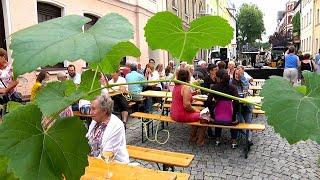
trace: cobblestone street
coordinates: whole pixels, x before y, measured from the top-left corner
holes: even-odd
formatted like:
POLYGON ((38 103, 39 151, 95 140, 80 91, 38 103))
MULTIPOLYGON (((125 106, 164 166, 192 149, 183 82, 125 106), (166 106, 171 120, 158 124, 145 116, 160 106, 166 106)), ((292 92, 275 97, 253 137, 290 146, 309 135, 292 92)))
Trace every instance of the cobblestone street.
MULTIPOLYGON (((241 141, 238 149, 231 149, 231 144, 226 139, 221 146, 216 146, 213 140, 207 140, 204 147, 199 147, 195 145, 190 145, 188 141, 189 135, 189 127, 185 125, 176 123, 169 125, 168 129, 170 133, 170 137, 167 143, 163 145, 153 142, 148 141, 141 144, 141 125, 140 120, 134 119, 130 119, 127 131, 127 144, 142 146, 170 151, 194 154, 195 158, 192 162, 191 166, 187 168, 182 168, 176 167, 176 171, 186 172, 191 174, 191 179, 280 179, 320 179, 320 174, 317 162, 320 151, 320 146, 312 141, 300 142, 294 145, 289 145, 287 141, 274 132, 273 128, 267 125, 265 132, 253 132, 253 140, 254 144, 251 148, 248 159, 245 159, 243 153, 243 144, 241 141)), ((138 161, 145 167, 157 169, 156 163, 147 163, 142 161, 138 161)), ((255 118, 255 122, 260 122, 266 124, 265 116, 260 116, 255 118)), ((165 141, 166 132, 159 132, 159 142, 165 141)), ((224 130, 224 137, 229 137, 229 131, 224 130)))

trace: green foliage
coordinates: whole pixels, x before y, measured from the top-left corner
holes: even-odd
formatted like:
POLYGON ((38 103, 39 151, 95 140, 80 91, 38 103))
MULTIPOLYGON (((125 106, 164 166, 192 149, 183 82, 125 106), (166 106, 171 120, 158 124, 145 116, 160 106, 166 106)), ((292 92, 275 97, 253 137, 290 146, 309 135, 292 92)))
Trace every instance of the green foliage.
POLYGON ((196 54, 199 49, 204 48, 210 48, 213 46, 224 46, 230 43, 233 36, 233 30, 230 26, 226 20, 218 16, 207 16, 199 18, 195 20, 190 23, 190 29, 186 32, 182 25, 182 20, 172 13, 170 12, 159 12, 149 19, 145 28, 145 36, 149 46, 153 49, 163 49, 168 51, 177 59, 186 61, 191 63, 196 54))
POLYGON ((88 165, 87 159, 87 155, 89 148, 85 134, 87 130, 79 119, 75 117, 62 119, 58 119, 49 130, 44 131, 41 125, 42 114, 39 109, 35 104, 29 103, 28 105, 22 106, 10 113, 4 116, 4 122, 0 127, 0 155, 4 155, 10 159, 8 166, 8 170, 13 172, 19 179, 62 179, 62 174, 68 179, 79 179, 84 172, 84 167, 88 165))
POLYGON ((297 91, 304 95, 306 95, 307 88, 305 87, 307 86, 301 85, 303 86, 299 86, 295 87, 297 91))
POLYGON ((74 89, 73 93, 71 89, 70 83, 66 82, 53 82, 49 83, 42 89, 37 93, 36 99, 36 103, 41 110, 41 111, 45 116, 56 115, 56 113, 64 109, 73 103, 85 96, 85 92, 81 91, 77 91, 74 89), (72 92, 69 96, 65 94, 72 92))
POLYGON ((13 101, 9 101, 7 104, 7 112, 10 112, 21 106, 22 106, 22 104, 18 102, 13 101))
POLYGON ((37 68, 49 65, 53 65, 64 60, 74 61, 80 59, 82 59, 88 62, 98 62, 103 59, 113 46, 120 42, 133 38, 133 30, 132 26, 127 19, 117 14, 111 13, 99 19, 96 24, 84 33, 81 27, 90 20, 89 19, 81 16, 75 15, 66 16, 41 23, 17 32, 12 35, 11 45, 10 47, 13 51, 12 56, 14 59, 14 73, 16 77, 27 72, 31 72, 37 68))
MULTIPOLYGON (((92 89, 94 90, 100 88, 101 86, 100 82, 99 81, 100 73, 97 73, 97 75, 95 79, 94 76, 95 72, 91 70, 86 70, 88 71, 83 72, 81 76, 81 83, 78 89, 78 91, 85 93, 87 93, 91 91, 91 86, 93 82, 93 84, 92 89)), ((96 91, 86 96, 81 98, 89 100, 91 100, 96 96, 101 94, 101 91, 96 91)))
POLYGON ((246 3, 241 6, 241 7, 236 17, 237 21, 237 26, 240 32, 239 32, 242 37, 244 41, 244 43, 248 43, 252 44, 254 43, 256 39, 261 39, 261 34, 265 31, 263 19, 263 14, 261 10, 255 5, 251 4, 246 4, 246 3))
MULTIPOLYGON (((128 56, 139 57, 141 54, 140 50, 132 43, 130 42, 121 42, 113 47, 107 54, 100 63, 101 68, 103 73, 113 73, 120 68, 119 67, 119 65, 122 57, 128 56)), ((91 63, 90 66, 93 69, 97 68, 97 67, 99 63, 91 63)))
POLYGON ((320 111, 320 90, 319 85, 320 79, 320 75, 310 72, 302 72, 306 82, 306 93, 304 94, 295 88, 287 81, 281 77, 277 77, 275 76, 266 81, 261 93, 264 98, 263 101, 262 109, 265 110, 268 117, 268 123, 283 137, 287 139, 290 144, 296 143, 301 140, 313 139, 320 143, 320 116, 318 115, 320 111))
POLYGON ((8 163, 8 158, 4 156, 0 156, 0 179, 7 180, 17 180, 17 178, 15 178, 14 174, 7 171, 8 163))
POLYGON ((292 17, 293 32, 297 32, 300 36, 300 12, 297 12, 293 18, 292 17))

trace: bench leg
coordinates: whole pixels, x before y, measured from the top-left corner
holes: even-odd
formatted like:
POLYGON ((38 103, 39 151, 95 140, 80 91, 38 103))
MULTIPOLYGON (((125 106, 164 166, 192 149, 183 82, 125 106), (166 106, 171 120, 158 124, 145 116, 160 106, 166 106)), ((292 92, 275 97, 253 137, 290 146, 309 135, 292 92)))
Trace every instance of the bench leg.
POLYGON ((175 169, 174 166, 166 165, 168 164, 163 164, 163 171, 168 171, 170 167, 171 169, 171 170, 173 173, 175 169))
POLYGON ((151 122, 152 130, 152 135, 153 133, 153 121, 149 121, 148 119, 144 119, 142 118, 141 128, 142 128, 141 132, 142 143, 143 143, 147 140, 144 140, 144 128, 145 126, 143 125, 146 125, 147 135, 148 139, 150 136, 150 124, 151 122))
POLYGON ((246 130, 245 135, 245 144, 244 151, 245 159, 247 159, 249 151, 250 151, 250 147, 249 136, 249 130, 246 130))

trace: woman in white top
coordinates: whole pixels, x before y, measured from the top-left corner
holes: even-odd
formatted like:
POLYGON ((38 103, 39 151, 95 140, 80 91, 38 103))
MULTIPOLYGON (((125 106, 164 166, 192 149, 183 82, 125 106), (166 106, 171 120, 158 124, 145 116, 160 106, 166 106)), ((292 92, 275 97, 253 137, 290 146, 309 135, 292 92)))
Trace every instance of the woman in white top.
POLYGON ((90 155, 96 157, 101 157, 101 153, 108 152, 112 152, 114 156, 116 161, 127 163, 129 163, 129 157, 128 152, 126 148, 126 142, 124 125, 118 117, 112 114, 112 111, 114 103, 110 97, 106 96, 97 96, 91 103, 91 114, 93 120, 90 125, 89 130, 86 136, 89 140, 89 144, 91 148, 90 155))

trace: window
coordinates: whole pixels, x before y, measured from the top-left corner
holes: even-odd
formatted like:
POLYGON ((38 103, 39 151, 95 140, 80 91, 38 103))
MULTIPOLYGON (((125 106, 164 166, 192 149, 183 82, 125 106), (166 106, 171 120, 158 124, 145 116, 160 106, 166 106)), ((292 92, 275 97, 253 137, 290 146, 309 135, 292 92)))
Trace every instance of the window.
POLYGON ((291 24, 292 22, 292 16, 289 16, 288 18, 288 22, 286 23, 291 24))
POLYGON ((85 30, 89 29, 91 27, 98 21, 99 17, 92 15, 93 14, 84 13, 84 16, 91 19, 91 21, 85 24, 84 27, 85 30))
POLYGON ((188 15, 189 13, 189 0, 184 0, 185 10, 185 14, 188 15))
POLYGON ((318 21, 317 21, 319 25, 320 23, 320 17, 319 8, 317 11, 317 17, 318 21))
POLYGON ((317 37, 316 42, 315 49, 317 49, 317 48, 319 44, 318 45, 319 41, 318 43, 318 39, 317 37))
POLYGON ((176 0, 172 0, 172 9, 174 13, 178 16, 178 1, 176 0))
POLYGON ((307 27, 309 23, 308 24, 309 20, 309 16, 307 12, 306 19, 306 27, 307 27))
POLYGON ((178 8, 178 1, 176 0, 172 0, 172 7, 178 8))
MULTIPOLYGON (((60 17, 61 17, 62 11, 63 10, 59 7, 55 6, 51 4, 41 2, 37 2, 37 7, 38 23, 44 22, 46 21, 60 17)), ((64 63, 62 62, 52 66, 47 66, 42 68, 64 68, 64 63)))
POLYGON ((310 14, 309 12, 310 18, 309 24, 311 24, 312 20, 312 10, 310 8, 310 14))

